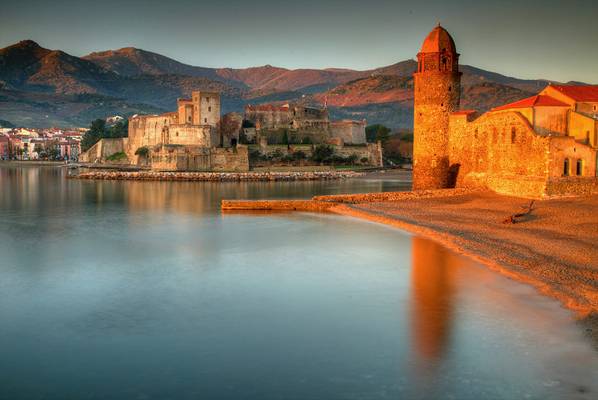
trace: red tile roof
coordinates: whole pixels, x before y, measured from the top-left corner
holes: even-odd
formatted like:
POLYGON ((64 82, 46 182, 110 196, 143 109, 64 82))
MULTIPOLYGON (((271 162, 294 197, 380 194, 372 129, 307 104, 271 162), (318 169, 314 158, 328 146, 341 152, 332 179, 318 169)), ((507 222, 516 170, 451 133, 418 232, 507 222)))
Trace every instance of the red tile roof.
POLYGON ((492 111, 497 111, 510 109, 515 108, 526 108, 538 106, 548 106, 565 107, 569 107, 569 105, 554 98, 546 95, 537 95, 518 101, 494 108, 493 107, 492 111))
POLYGON ((476 112, 476 110, 460 110, 458 111, 452 112, 452 115, 468 115, 472 114, 476 112))
POLYGON ((576 85, 578 86, 570 85, 551 85, 551 87, 562 93, 567 96, 576 101, 598 102, 598 85, 576 85))
POLYGON ((289 107, 286 105, 281 106, 277 106, 269 104, 264 104, 266 105, 246 105, 245 108, 248 111, 289 111, 289 107))

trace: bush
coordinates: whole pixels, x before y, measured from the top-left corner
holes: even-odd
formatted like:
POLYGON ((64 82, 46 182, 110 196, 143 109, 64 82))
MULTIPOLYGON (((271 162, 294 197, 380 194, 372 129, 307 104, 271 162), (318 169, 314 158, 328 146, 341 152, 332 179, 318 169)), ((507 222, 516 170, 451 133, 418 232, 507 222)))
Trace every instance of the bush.
POLYGON ((149 149, 147 146, 144 146, 140 147, 135 151, 135 155, 137 155, 141 157, 147 157, 149 154, 149 149))
POLYGON ((250 149, 249 154, 249 159, 252 161, 256 161, 261 159, 262 157, 262 155, 260 151, 256 149, 250 149))
POLYGON ((312 141, 310 137, 308 136, 307 136, 303 138, 301 142, 303 144, 312 144, 312 141))
POLYGON ((346 162, 349 164, 354 165, 358 159, 358 155, 354 153, 353 153, 346 158, 346 162))
POLYGON ((361 163, 364 164, 368 163, 369 161, 370 160, 366 157, 362 157, 360 160, 361 163))
POLYGON ((292 157, 296 160, 303 160, 307 158, 306 153, 300 150, 293 152, 292 157))
POLYGON ((316 162, 323 162, 330 161, 331 158, 334 153, 334 149, 330 146, 328 145, 323 144, 316 146, 316 147, 313 152, 312 156, 312 160, 316 162))
POLYGON ((106 158, 107 161, 120 161, 125 160, 127 159, 127 155, 124 152, 120 151, 122 152, 118 152, 111 155, 106 158))

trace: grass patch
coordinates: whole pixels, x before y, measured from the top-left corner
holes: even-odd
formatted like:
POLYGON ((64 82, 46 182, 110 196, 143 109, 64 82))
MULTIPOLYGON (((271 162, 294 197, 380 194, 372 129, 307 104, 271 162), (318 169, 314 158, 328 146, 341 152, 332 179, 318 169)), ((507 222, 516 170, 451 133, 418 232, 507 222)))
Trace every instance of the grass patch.
POLYGON ((126 153, 121 151, 121 152, 114 153, 106 158, 107 161, 123 161, 128 159, 126 153))

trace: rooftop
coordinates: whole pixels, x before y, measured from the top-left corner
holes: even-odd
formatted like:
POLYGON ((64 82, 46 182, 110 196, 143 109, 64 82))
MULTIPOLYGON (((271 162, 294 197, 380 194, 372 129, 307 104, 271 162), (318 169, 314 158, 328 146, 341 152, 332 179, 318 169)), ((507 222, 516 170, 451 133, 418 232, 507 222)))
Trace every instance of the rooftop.
POLYGON ((576 101, 598 102, 598 85, 551 85, 552 88, 558 91, 576 101))
POLYGON ((501 106, 492 109, 492 111, 498 111, 511 109, 516 108, 527 108, 539 106, 550 107, 569 107, 569 105, 554 98, 550 96, 544 95, 536 95, 524 99, 501 106))
POLYGON ((443 27, 438 24, 428 35, 424 41, 421 48, 420 53, 436 53, 444 51, 456 53, 456 47, 453 39, 449 33, 443 27))

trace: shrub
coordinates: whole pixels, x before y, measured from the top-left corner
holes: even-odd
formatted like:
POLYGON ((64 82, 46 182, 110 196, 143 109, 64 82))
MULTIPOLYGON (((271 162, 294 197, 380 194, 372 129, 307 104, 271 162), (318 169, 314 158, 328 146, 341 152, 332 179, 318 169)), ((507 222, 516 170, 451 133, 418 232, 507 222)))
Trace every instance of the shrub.
POLYGON ((310 137, 308 136, 307 136, 303 138, 301 142, 303 144, 312 144, 312 141, 310 137))
POLYGON ((330 161, 331 158, 334 153, 334 149, 330 146, 328 145, 323 144, 316 146, 316 147, 313 152, 312 156, 312 160, 316 162, 323 162, 330 161))
POLYGON ((292 155, 295 160, 303 160, 307 158, 306 153, 300 150, 296 151, 292 154, 292 155))
POLYGON ((354 165, 358 159, 358 155, 354 153, 353 153, 346 158, 346 162, 349 164, 354 165))
POLYGON ((125 160, 127 159, 127 155, 123 152, 122 151, 120 152, 114 153, 106 158, 106 160, 111 161, 120 161, 125 160))
POLYGON ((368 163, 369 161, 370 160, 366 157, 362 157, 360 160, 361 163, 364 164, 368 163))
POLYGON ((135 151, 135 155, 137 155, 141 157, 147 157, 149 154, 149 149, 147 146, 144 146, 140 147, 135 151))

